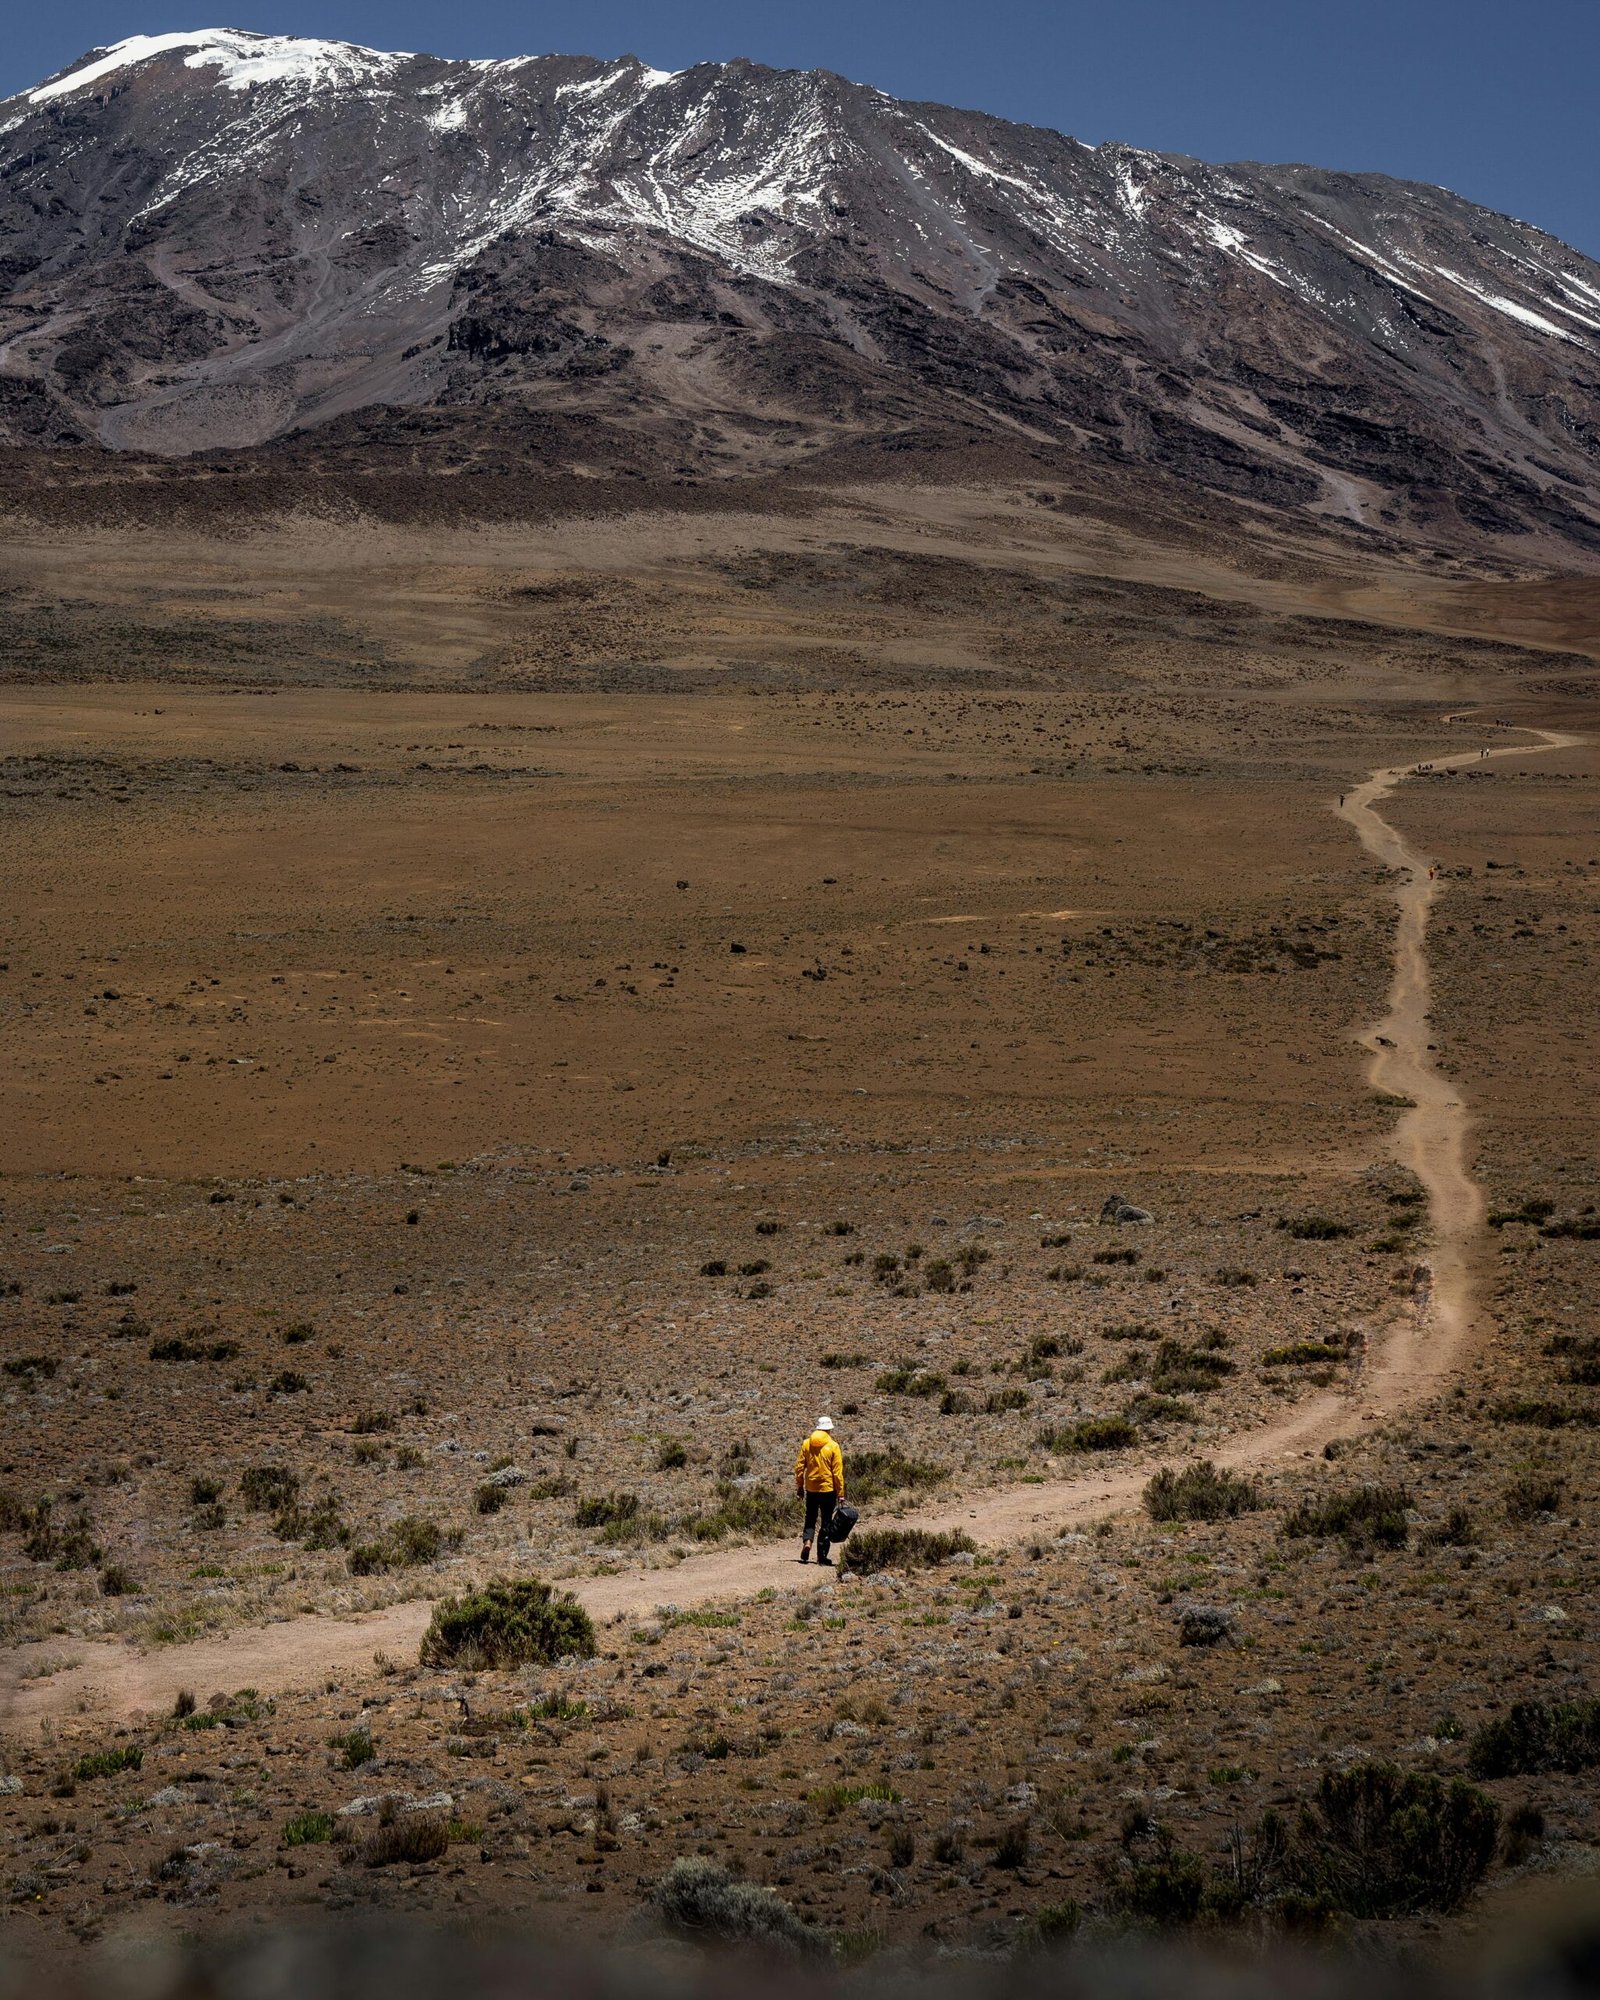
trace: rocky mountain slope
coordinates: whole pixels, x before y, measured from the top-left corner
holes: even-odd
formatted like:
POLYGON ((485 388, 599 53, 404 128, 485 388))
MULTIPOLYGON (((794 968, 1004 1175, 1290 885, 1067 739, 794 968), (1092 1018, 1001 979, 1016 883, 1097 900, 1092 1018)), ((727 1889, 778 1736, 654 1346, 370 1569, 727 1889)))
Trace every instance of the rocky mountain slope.
POLYGON ((893 467, 928 451, 1049 472, 1085 488, 1171 482, 1275 515, 1456 545, 1600 551, 1600 267, 1538 231, 1433 188, 1298 166, 1213 166, 890 97, 833 75, 726 62, 673 73, 573 56, 471 63, 218 30, 131 39, 0 105, 0 435, 16 446, 98 445, 149 455, 326 449, 449 463, 705 477, 794 467, 893 467))

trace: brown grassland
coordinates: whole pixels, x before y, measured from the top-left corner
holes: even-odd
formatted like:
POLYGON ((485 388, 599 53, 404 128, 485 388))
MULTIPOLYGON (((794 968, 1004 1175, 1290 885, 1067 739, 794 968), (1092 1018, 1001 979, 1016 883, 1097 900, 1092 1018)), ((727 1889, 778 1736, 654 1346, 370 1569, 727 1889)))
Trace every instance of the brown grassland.
POLYGON ((854 1953, 924 1939, 1006 1945, 1077 1921, 1288 1921, 1464 1942, 1531 1885, 1600 1868, 1592 1763, 1491 1774, 1479 1734, 1516 1703, 1594 1700, 1600 1271, 1594 994, 1600 959, 1596 585, 1139 536, 1013 491, 906 488, 818 494, 814 506, 429 529, 301 519, 217 535, 10 524, 0 554, 0 1400, 0 1884, 41 1949, 113 1932, 351 1905, 534 1916, 569 1934, 617 1933, 675 1858, 701 1851, 772 1887, 854 1953), (1397 887, 1335 808, 1372 770, 1424 767, 1381 802, 1386 821, 1436 870, 1428 1050, 1469 1117, 1466 1158, 1489 1215, 1465 1237, 1460 1349, 1430 1351, 1433 1216, 1368 1065, 1392 976, 1397 887), (1363 1762, 1481 1783, 1503 1818, 1476 1897, 1415 1895, 1392 1915, 1262 1893, 1237 1853, 1363 1762), (826 1407, 864 1485, 863 1528, 971 1525, 977 1546, 934 1568, 824 1578, 797 1566, 790 1469, 797 1440, 826 1407), (560 1580, 597 1613, 595 1656, 505 1671, 417 1663, 429 1602, 495 1574, 560 1580), (1267 1434, 1250 1508, 1228 1519, 1153 1520, 1145 1480, 1267 1434), (380 1854, 373 1829, 432 1816, 448 1844, 380 1854), (1383 1522, 1316 1523, 1318 1504, 1388 1488, 1383 1522), (1391 1400, 1383 1358, 1398 1341, 1416 1362, 1391 1400), (1196 1605, 1224 1613, 1217 1643, 1190 1643, 1196 1605), (1117 1194, 1154 1221, 1102 1221, 1117 1194))

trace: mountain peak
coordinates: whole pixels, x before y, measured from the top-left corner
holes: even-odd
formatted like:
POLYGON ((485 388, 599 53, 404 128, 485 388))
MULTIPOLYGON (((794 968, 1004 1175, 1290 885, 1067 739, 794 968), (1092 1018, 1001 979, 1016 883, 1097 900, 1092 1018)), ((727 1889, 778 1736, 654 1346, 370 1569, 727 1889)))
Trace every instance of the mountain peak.
POLYGON ((94 50, 79 64, 27 93, 30 104, 44 103, 102 83, 105 79, 165 54, 185 52, 185 68, 217 70, 216 81, 229 90, 246 91, 259 84, 289 82, 311 88, 346 85, 371 78, 412 60, 405 54, 375 51, 351 43, 266 35, 228 28, 131 36, 107 48, 94 50))
POLYGON ((163 453, 258 445, 325 423, 426 424, 441 449, 479 453, 525 420, 583 465, 626 463, 700 476, 917 450, 969 450, 1124 491, 1151 477, 1356 533, 1552 537, 1600 548, 1600 268, 1534 229, 1431 188, 1298 166, 1210 165, 928 103, 900 102, 825 71, 778 70, 740 60, 665 72, 636 59, 553 55, 471 63, 223 28, 128 38, 6 104, 0 124, 0 438, 82 440, 163 453))

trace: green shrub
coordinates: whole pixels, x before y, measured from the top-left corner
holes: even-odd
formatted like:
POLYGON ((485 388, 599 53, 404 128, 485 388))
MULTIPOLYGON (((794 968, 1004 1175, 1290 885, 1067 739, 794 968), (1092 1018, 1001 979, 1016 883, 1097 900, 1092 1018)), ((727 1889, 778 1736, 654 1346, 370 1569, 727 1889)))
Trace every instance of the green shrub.
POLYGON ((641 1503, 638 1495, 628 1491, 614 1491, 607 1494, 580 1499, 574 1511, 574 1524, 582 1528, 604 1527, 629 1520, 638 1514, 641 1503))
POLYGON ((1289 1234, 1294 1240, 1309 1241, 1329 1241, 1347 1237, 1352 1233, 1351 1226, 1322 1215, 1311 1215, 1285 1224, 1289 1234))
POLYGON ((683 1531, 699 1541, 715 1541, 731 1534, 762 1536, 788 1532, 794 1525, 795 1502, 792 1496, 765 1485, 743 1485, 724 1477, 717 1482, 717 1505, 708 1511, 687 1517, 682 1524, 683 1531))
POLYGON ((1158 1831, 1154 1852, 1147 1858, 1128 1857, 1108 1882, 1108 1901, 1119 1914, 1136 1924, 1165 1929, 1190 1924, 1198 1917, 1207 1896, 1208 1876, 1200 1860, 1173 1844, 1164 1829, 1158 1831))
POLYGON ((920 1370, 910 1363, 903 1363, 878 1375, 874 1386, 879 1393, 904 1395, 916 1397, 930 1397, 942 1394, 948 1386, 945 1376, 940 1373, 920 1370))
POLYGON ((1067 1425, 1053 1428, 1042 1433, 1040 1442, 1044 1449, 1056 1453, 1120 1449, 1137 1443, 1139 1435, 1136 1424, 1123 1417, 1087 1417, 1067 1425))
POLYGON ((1341 1537, 1352 1551, 1405 1547, 1409 1536, 1407 1513, 1413 1498, 1402 1485, 1369 1486, 1301 1501, 1285 1521, 1283 1532, 1290 1537, 1341 1537))
POLYGON ((1514 1704, 1507 1714, 1476 1731, 1468 1747, 1468 1766, 1474 1776, 1489 1779, 1554 1772, 1575 1773, 1600 1765, 1600 1700, 1589 1699, 1551 1704, 1531 1700, 1514 1704))
POLYGON ((857 1574, 868 1574, 887 1569, 908 1569, 942 1564, 956 1554, 976 1552, 976 1543, 963 1531, 932 1532, 916 1529, 858 1530, 846 1544, 842 1568, 857 1574))
POLYGON ((378 1540, 357 1545, 350 1553, 349 1566, 354 1575, 372 1574, 394 1568, 417 1567, 436 1560, 445 1550, 458 1548, 465 1536, 460 1528, 443 1529, 429 1517, 407 1516, 390 1525, 378 1540))
POLYGON ((1329 1343, 1306 1341, 1270 1348, 1262 1355, 1262 1366, 1268 1367, 1336 1364, 1346 1359, 1346 1348, 1329 1343))
POLYGON ((458 1665, 497 1668, 549 1663, 566 1656, 592 1657, 595 1651, 594 1629, 589 1615, 570 1593, 556 1591, 541 1579, 496 1579, 437 1604, 421 1645, 420 1660, 426 1666, 458 1665))
POLYGON ((264 1465, 248 1469, 242 1476, 240 1483, 241 1496, 247 1508, 259 1512, 277 1512, 293 1506, 298 1497, 300 1482, 297 1474, 282 1465, 264 1465))
POLYGON ((659 1442, 654 1466, 658 1472, 682 1468, 688 1464, 688 1451, 683 1441, 674 1437, 663 1437, 659 1442))
POLYGON ((373 1760, 376 1755, 374 1743, 369 1729, 364 1725, 329 1738, 329 1747, 339 1753, 342 1769, 354 1770, 373 1760))
POLYGON ((1555 1513, 1560 1506, 1564 1489, 1563 1481, 1556 1476, 1532 1475, 1517 1478, 1507 1489, 1504 1503, 1507 1516, 1514 1523, 1527 1523, 1543 1513, 1555 1513))
POLYGON ((495 1514, 504 1507, 507 1497, 507 1490, 489 1480, 478 1484, 474 1494, 474 1505, 477 1513, 486 1516, 495 1514))
POLYGON ((1571 1428, 1593 1428, 1600 1425, 1600 1404, 1565 1404, 1547 1400, 1521 1398, 1502 1402, 1492 1407, 1489 1413, 1491 1420, 1498 1423, 1524 1425, 1548 1429, 1571 1428))
POLYGON ((988 1393, 983 1406, 986 1414, 1000 1414, 1026 1409, 1031 1406, 1031 1399, 1027 1391, 1019 1387, 1012 1387, 988 1393))
POLYGON ((138 1744, 129 1744, 84 1754, 66 1769, 62 1776, 69 1782, 84 1782, 116 1774, 125 1770, 138 1770, 142 1766, 143 1750, 138 1744))
POLYGON ((1235 1373, 1236 1363, 1213 1349, 1187 1347, 1177 1340, 1164 1339, 1157 1346, 1151 1364, 1151 1387, 1158 1391, 1168 1393, 1206 1393, 1217 1389, 1224 1378, 1235 1373))
POLYGON ((1387 1918, 1457 1908, 1486 1873, 1498 1845, 1499 1809, 1487 1795, 1458 1779, 1447 1784, 1432 1775, 1405 1772, 1393 1764, 1365 1764, 1323 1775, 1314 1803, 1303 1809, 1292 1847, 1291 1876, 1303 1893, 1325 1896, 1334 1906, 1359 1918, 1387 1918))
POLYGON ((679 1858, 655 1885, 654 1902, 660 1920, 669 1931, 689 1939, 740 1945, 792 1957, 822 1959, 832 1955, 826 1934, 805 1921, 771 1889, 736 1880, 723 1866, 701 1855, 679 1858))
POLYGON ((893 1448, 852 1452, 847 1468, 848 1491, 851 1499, 864 1505, 902 1490, 924 1490, 944 1483, 950 1476, 947 1469, 933 1462, 910 1458, 893 1448))
POLYGON ((1189 1421, 1193 1419, 1194 1413, 1190 1405, 1168 1395, 1145 1392, 1134 1397, 1127 1406, 1123 1414, 1125 1421, 1135 1426, 1150 1423, 1189 1421))
POLYGON ((280 1846, 293 1847, 324 1843, 331 1840, 334 1830, 334 1820, 328 1813, 316 1810, 307 1810, 290 1819, 285 1825, 280 1836, 280 1846))
POLYGON ((1163 1466, 1146 1485, 1143 1497, 1145 1507, 1153 1520, 1215 1520, 1233 1517, 1260 1508, 1261 1500, 1258 1482, 1226 1471, 1219 1471, 1211 1460, 1200 1460, 1187 1465, 1180 1474, 1163 1466))

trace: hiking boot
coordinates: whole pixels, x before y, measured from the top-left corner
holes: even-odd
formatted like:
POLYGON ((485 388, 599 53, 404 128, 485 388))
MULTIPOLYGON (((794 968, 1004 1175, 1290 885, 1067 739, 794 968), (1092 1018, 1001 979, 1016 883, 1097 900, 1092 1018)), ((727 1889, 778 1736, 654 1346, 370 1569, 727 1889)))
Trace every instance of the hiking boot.
POLYGON ((800 1563, 809 1563, 811 1559, 811 1549, 809 1544, 803 1544, 799 1559, 800 1563))
POLYGON ((831 1555, 819 1555, 817 1558, 817 1566, 824 1566, 833 1567, 834 1565, 831 1555))

